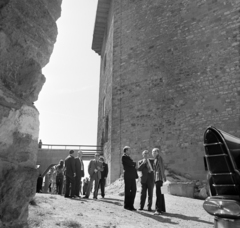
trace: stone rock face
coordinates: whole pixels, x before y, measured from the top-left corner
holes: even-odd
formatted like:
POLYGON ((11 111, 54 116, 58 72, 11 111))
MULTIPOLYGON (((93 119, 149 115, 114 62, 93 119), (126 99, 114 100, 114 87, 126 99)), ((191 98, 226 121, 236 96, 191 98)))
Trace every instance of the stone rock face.
POLYGON ((38 143, 37 145, 39 128, 38 111, 32 103, 38 99, 38 95, 45 81, 45 77, 42 73, 42 69, 49 61, 57 35, 57 31, 56 20, 60 17, 62 0, 1 0, 0 3, 0 227, 6 227, 10 228, 17 227, 27 227, 26 219, 28 214, 28 203, 35 193, 37 175, 36 166, 38 143))

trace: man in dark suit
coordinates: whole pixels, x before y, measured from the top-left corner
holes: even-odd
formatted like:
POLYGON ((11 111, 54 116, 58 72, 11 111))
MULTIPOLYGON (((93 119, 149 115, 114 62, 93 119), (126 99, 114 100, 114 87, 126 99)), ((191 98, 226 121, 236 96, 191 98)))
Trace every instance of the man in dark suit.
POLYGON ((148 192, 148 203, 147 208, 148 206, 148 211, 152 211, 151 207, 152 205, 153 192, 154 184, 154 179, 153 164, 154 160, 148 158, 149 152, 146 150, 145 149, 142 153, 143 159, 138 162, 138 171, 142 172, 141 173, 140 179, 141 185, 141 189, 140 206, 139 210, 143 210, 145 204, 146 196, 147 190, 148 192))
POLYGON ((75 166, 75 164, 74 151, 72 150, 69 151, 69 155, 65 160, 66 178, 66 186, 65 197, 68 198, 74 198, 75 193, 75 181, 74 179, 76 175, 75 166), (70 188, 70 184, 71 186, 71 196, 69 196, 70 188))
POLYGON ((84 177, 84 166, 82 158, 82 152, 80 149, 78 152, 78 157, 75 158, 75 167, 76 171, 75 184, 75 196, 80 198, 79 191, 80 193, 81 178, 84 177))
POLYGON ((128 210, 136 210, 134 207, 134 203, 136 192, 136 180, 138 177, 136 169, 136 164, 130 157, 130 147, 126 146, 125 146, 123 150, 122 161, 123 166, 123 170, 125 189, 124 208, 128 210))
POLYGON ((101 188, 101 195, 103 199, 105 196, 105 188, 106 180, 108 173, 108 163, 107 165, 104 161, 104 157, 102 155, 99 160, 101 161, 103 165, 102 164, 103 171, 101 173, 101 178, 99 182, 99 188, 101 188))

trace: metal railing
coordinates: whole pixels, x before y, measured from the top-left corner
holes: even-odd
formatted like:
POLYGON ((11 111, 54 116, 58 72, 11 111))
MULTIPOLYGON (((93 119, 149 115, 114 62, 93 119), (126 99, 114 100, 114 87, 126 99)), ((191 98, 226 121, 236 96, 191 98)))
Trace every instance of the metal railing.
POLYGON ((42 144, 41 147, 38 148, 43 149, 47 149, 49 150, 53 149, 68 150, 82 150, 84 152, 100 152, 100 154, 103 150, 102 151, 102 146, 96 145, 69 145, 53 144, 42 144))

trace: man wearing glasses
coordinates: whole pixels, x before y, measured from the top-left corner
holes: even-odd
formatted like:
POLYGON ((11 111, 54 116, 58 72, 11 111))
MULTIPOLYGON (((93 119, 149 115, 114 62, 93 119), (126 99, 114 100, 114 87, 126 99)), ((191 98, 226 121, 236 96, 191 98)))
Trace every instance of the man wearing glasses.
POLYGON ((86 194, 84 198, 89 198, 90 192, 92 188, 93 182, 94 181, 95 183, 94 188, 93 199, 97 199, 99 183, 99 181, 101 178, 101 171, 103 171, 102 164, 103 163, 99 161, 100 154, 98 153, 95 154, 95 159, 91 160, 88 167, 88 172, 90 177, 90 181, 87 189, 86 194))

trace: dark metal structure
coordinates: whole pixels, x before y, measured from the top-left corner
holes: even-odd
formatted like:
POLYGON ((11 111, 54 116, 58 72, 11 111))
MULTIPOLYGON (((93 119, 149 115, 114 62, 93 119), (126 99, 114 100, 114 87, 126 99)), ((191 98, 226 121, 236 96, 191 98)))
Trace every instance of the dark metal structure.
POLYGON ((239 187, 240 183, 240 139, 214 127, 208 127, 204 135, 205 158, 209 175, 210 182, 211 188, 211 196, 226 195, 240 195, 240 189, 239 187))
POLYGON ((206 129, 204 136, 205 159, 208 172, 208 178, 210 193, 211 196, 206 199, 203 205, 204 209, 211 215, 215 216, 214 228, 231 228, 240 227, 240 139, 214 127, 211 126, 206 129))

